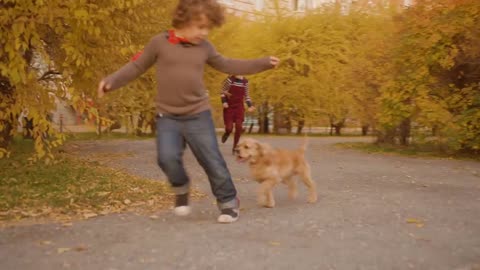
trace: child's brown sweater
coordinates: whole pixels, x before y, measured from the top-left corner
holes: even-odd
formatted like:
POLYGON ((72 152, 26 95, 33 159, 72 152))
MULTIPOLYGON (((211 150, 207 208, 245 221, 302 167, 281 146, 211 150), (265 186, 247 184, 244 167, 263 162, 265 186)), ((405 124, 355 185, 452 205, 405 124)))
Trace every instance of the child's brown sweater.
POLYGON ((217 52, 212 44, 206 40, 197 45, 173 44, 168 41, 168 33, 164 32, 152 38, 145 48, 141 56, 134 61, 127 64, 105 79, 106 83, 111 85, 110 90, 114 90, 123 86, 143 73, 154 64, 156 64, 157 95, 155 100, 157 112, 178 115, 192 115, 210 109, 208 97, 203 80, 204 67, 205 63, 220 71, 228 74, 245 75, 257 73, 272 68, 269 57, 251 60, 241 60, 225 58, 217 52))

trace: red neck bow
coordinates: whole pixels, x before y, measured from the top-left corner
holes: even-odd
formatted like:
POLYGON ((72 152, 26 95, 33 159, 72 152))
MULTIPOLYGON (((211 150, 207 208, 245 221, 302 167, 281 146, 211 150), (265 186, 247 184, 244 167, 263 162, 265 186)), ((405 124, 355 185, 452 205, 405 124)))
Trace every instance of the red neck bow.
MULTIPOLYGON (((173 30, 168 30, 168 41, 172 44, 180 44, 178 43, 185 45, 191 45, 193 44, 186 39, 182 37, 179 37, 175 35, 175 31, 172 29, 173 30)), ((135 54, 131 59, 131 61, 135 61, 143 54, 143 50, 141 50, 141 51, 135 54)))
POLYGON ((175 31, 173 30, 169 30, 168 33, 168 41, 172 44, 177 44, 181 43, 186 44, 192 44, 185 38, 176 36, 175 31))

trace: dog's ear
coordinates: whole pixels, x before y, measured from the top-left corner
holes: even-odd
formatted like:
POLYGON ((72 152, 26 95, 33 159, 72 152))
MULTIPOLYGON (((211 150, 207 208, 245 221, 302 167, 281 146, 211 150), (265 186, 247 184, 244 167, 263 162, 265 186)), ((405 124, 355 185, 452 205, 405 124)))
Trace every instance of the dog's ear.
POLYGON ((270 149, 271 148, 267 145, 262 143, 256 142, 255 145, 257 148, 260 155, 262 155, 262 156, 267 154, 270 149))

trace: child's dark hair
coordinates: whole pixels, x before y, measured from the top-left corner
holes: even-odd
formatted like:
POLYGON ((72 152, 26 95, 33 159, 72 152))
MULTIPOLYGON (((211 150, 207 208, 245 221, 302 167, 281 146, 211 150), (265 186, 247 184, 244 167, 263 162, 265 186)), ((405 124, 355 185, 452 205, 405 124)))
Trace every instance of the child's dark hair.
POLYGON ((213 27, 218 27, 222 25, 225 21, 224 8, 215 0, 179 0, 179 2, 173 13, 172 26, 176 28, 181 28, 185 26, 202 15, 206 16, 212 28, 213 27))

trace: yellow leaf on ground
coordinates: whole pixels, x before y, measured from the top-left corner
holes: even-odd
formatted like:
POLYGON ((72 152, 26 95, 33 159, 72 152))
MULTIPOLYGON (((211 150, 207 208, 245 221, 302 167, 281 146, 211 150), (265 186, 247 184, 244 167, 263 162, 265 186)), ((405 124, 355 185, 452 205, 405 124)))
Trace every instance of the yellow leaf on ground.
POLYGON ((85 219, 93 218, 94 217, 98 216, 97 214, 92 212, 87 212, 89 213, 84 213, 83 215, 85 219))
POLYGON ((144 202, 139 201, 141 202, 136 202, 131 204, 132 207, 136 207, 141 206, 147 204, 144 202))
POLYGON ((270 244, 270 245, 275 246, 280 246, 281 245, 280 242, 271 241, 270 244))
POLYGON ((52 244, 52 242, 47 240, 43 240, 45 241, 41 241, 40 244, 44 245, 48 245, 52 244))
POLYGON ((413 224, 411 223, 418 224, 423 223, 419 220, 414 218, 409 218, 405 221, 408 223, 413 224))
POLYGON ((71 250, 71 248, 58 248, 57 251, 58 254, 61 254, 71 250))
POLYGON ((422 228, 424 225, 425 224, 421 221, 417 219, 413 218, 408 218, 406 221, 407 223, 412 224, 417 224, 415 225, 419 228, 422 228))
POLYGON ((106 215, 110 213, 112 211, 106 210, 101 210, 103 211, 99 212, 99 214, 104 215, 106 215))
POLYGON ((85 246, 82 245, 75 247, 74 250, 79 252, 84 251, 86 251, 88 248, 85 246))
POLYGON ((131 204, 131 201, 128 199, 126 199, 122 202, 125 202, 123 203, 127 205, 131 204))

